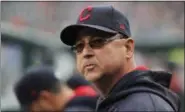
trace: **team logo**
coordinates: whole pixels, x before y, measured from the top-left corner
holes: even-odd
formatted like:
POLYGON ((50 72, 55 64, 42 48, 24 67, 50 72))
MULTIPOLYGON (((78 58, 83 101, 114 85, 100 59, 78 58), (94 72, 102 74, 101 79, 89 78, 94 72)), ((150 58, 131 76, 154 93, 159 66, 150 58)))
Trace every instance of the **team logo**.
POLYGON ((79 20, 81 21, 81 22, 90 18, 91 14, 90 12, 92 11, 92 7, 90 6, 86 7, 88 8, 83 9, 81 13, 80 14, 79 20))

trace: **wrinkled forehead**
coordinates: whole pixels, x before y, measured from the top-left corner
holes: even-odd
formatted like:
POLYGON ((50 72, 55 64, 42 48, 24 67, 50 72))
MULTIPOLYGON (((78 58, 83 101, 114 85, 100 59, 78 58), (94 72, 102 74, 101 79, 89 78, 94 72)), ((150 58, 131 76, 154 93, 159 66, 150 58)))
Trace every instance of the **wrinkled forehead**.
POLYGON ((77 37, 76 42, 84 39, 85 38, 91 39, 94 38, 98 37, 101 38, 107 38, 115 35, 116 34, 106 32, 99 30, 91 28, 85 28, 81 30, 80 30, 78 34, 77 33, 77 37))

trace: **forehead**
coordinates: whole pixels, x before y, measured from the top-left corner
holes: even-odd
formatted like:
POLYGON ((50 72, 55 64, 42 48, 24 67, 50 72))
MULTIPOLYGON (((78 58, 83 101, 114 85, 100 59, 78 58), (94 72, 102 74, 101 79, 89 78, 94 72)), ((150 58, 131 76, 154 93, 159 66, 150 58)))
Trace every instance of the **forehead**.
POLYGON ((85 39, 83 38, 87 38, 90 39, 96 37, 101 37, 99 38, 103 37, 103 38, 112 36, 115 34, 110 33, 95 29, 91 28, 83 28, 82 31, 81 29, 77 35, 77 37, 76 42, 85 39))

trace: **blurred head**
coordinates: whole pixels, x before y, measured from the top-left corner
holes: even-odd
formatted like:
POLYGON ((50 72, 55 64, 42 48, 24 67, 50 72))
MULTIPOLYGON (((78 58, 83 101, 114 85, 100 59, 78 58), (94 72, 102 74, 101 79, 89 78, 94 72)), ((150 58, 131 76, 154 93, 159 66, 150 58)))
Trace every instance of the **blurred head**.
POLYGON ((178 66, 175 62, 167 61, 166 64, 167 71, 172 72, 172 73, 176 71, 177 71, 178 67, 178 66))
POLYGON ((67 81, 67 85, 72 89, 75 91, 75 95, 78 96, 97 96, 97 93, 95 89, 93 88, 92 83, 88 82, 90 81, 85 80, 85 78, 78 74, 75 74, 71 76, 67 81))
POLYGON ((129 68, 133 63, 134 41, 130 38, 131 36, 130 28, 128 20, 122 13, 111 6, 100 6, 88 7, 83 10, 80 14, 76 24, 68 26, 62 30, 60 39, 66 44, 72 47, 76 54, 77 64, 77 68, 80 73, 84 75, 87 80, 95 82, 104 77, 102 76, 115 74, 116 78, 118 76, 116 74, 124 74, 129 68))
POLYGON ((82 75, 78 74, 75 74, 71 76, 66 82, 69 87, 74 90, 81 86, 91 86, 91 83, 89 81, 85 80, 85 79, 82 75))
POLYGON ((22 108, 28 111, 34 112, 35 111, 58 111, 62 109, 65 104, 70 98, 73 94, 73 92, 69 92, 67 87, 63 84, 56 78, 52 69, 48 67, 35 67, 37 68, 32 68, 28 70, 20 80, 16 83, 15 88, 14 90, 17 98, 22 108))

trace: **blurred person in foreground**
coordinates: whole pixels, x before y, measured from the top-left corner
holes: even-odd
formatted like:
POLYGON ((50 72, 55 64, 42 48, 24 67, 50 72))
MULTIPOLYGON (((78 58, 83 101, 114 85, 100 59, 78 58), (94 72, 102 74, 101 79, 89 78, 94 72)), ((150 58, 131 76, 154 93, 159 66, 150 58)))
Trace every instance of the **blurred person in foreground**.
POLYGON ((133 39, 132 39, 128 20, 122 13, 111 6, 89 6, 84 9, 80 14, 76 24, 68 26, 61 31, 60 37, 63 43, 72 47, 71 49, 75 51, 76 57, 77 68, 80 73, 84 75, 85 79, 94 83, 94 84, 100 91, 101 96, 98 100, 97 104, 96 111, 101 112, 128 111, 179 111, 180 105, 178 96, 173 92, 169 88, 171 78, 171 74, 161 71, 152 71, 143 66, 136 66, 134 58, 134 48, 135 44, 133 39))
POLYGON ((168 70, 171 74, 172 72, 172 77, 171 81, 170 88, 178 94, 181 94, 183 91, 181 85, 182 87, 181 82, 179 79, 180 74, 178 74, 177 70, 178 72, 178 65, 174 62, 168 61, 166 64, 167 72, 168 70))
POLYGON ((96 91, 93 87, 91 83, 91 82, 88 81, 83 78, 85 77, 83 77, 79 74, 75 74, 73 75, 68 79, 66 83, 67 83, 68 86, 75 91, 76 96, 90 96, 97 97, 98 95, 96 91))
POLYGON ((75 98, 76 97, 73 101, 69 102, 66 106, 66 110, 73 111, 80 111, 81 109, 79 107, 87 106, 86 107, 87 110, 92 110, 94 112, 96 107, 96 103, 98 98, 98 95, 94 88, 92 87, 91 83, 84 79, 81 75, 77 74, 75 74, 73 75, 68 79, 66 83, 68 86, 69 87, 73 90, 74 90, 75 94, 75 98), (78 106, 77 107, 77 108, 74 107, 78 106))
POLYGON ((32 112, 41 111, 49 111, 47 112, 56 111, 67 112, 72 110, 72 108, 80 109, 78 110, 80 111, 87 110, 88 104, 87 102, 87 105, 80 106, 82 105, 75 103, 72 102, 81 101, 85 101, 83 100, 85 99, 81 100, 81 98, 75 96, 75 92, 71 89, 64 83, 57 79, 52 68, 47 66, 48 67, 44 66, 40 67, 35 67, 28 69, 24 75, 16 84, 14 89, 15 93, 16 96, 21 106, 22 110, 28 112, 28 111, 32 112))

